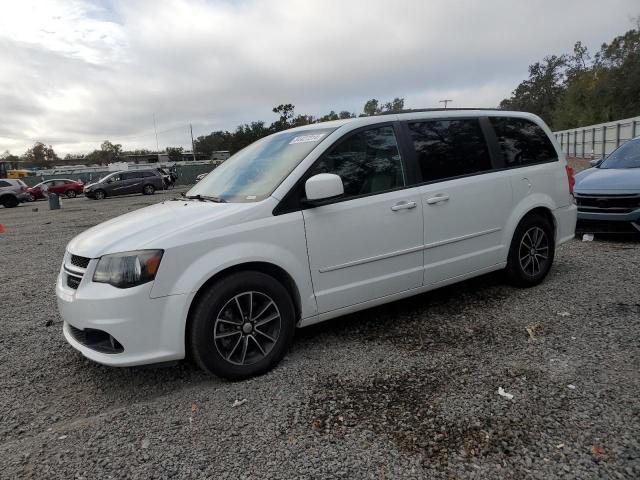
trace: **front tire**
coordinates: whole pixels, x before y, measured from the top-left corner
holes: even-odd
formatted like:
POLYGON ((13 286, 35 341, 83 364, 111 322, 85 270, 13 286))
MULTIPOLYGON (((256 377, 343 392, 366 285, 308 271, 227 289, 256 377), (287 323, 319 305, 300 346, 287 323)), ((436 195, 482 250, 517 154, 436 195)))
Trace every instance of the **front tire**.
POLYGON ((530 214, 521 220, 514 234, 510 248, 506 270, 509 280, 515 285, 521 287, 530 287, 540 284, 549 272, 553 262, 555 251, 555 239, 553 227, 547 218, 538 214, 530 214))
POLYGON ((143 187, 143 194, 146 195, 153 195, 155 191, 155 187, 152 185, 148 184, 143 187))
POLYGON ((93 195, 93 198, 96 200, 103 200, 106 196, 106 194, 104 190, 96 190, 93 195))
POLYGON ((7 195, 7 196, 3 198, 1 202, 4 206, 6 208, 14 208, 18 206, 19 202, 17 198, 13 196, 7 195))
POLYGON ((67 198, 75 198, 77 195, 75 191, 73 190, 68 190, 66 193, 67 198))
POLYGON ((210 286, 198 302, 193 312, 188 337, 191 354, 198 365, 205 371, 230 380, 240 380, 263 374, 275 367, 284 356, 292 341, 296 322, 295 311, 291 297, 282 284, 272 277, 260 272, 246 271, 232 274, 210 286))

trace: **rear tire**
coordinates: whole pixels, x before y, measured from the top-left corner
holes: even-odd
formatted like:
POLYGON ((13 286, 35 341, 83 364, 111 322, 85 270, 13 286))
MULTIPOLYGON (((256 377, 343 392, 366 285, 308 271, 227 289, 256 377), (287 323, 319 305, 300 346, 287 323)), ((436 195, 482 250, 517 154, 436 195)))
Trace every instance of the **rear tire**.
POLYGON ((530 214, 521 220, 515 232, 511 244, 507 264, 505 271, 511 283, 520 287, 530 287, 540 284, 549 272, 553 262, 555 251, 555 237, 553 227, 547 218, 539 214, 530 214))
POLYGON ((240 380, 263 374, 275 367, 284 356, 292 341, 296 322, 295 309, 291 298, 284 286, 271 276, 255 271, 245 271, 232 274, 212 284, 199 300, 192 314, 190 327, 187 333, 191 355, 197 364, 205 371, 230 380, 240 380))

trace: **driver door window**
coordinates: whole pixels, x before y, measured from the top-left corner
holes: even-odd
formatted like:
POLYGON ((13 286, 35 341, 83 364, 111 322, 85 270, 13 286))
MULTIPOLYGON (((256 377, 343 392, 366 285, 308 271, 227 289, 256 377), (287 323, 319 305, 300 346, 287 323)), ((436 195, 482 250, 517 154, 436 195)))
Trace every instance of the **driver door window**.
POLYGON ((354 134, 344 140, 331 150, 311 169, 310 176, 322 173, 331 173, 339 175, 343 181, 345 198, 356 197, 396 189, 405 185, 406 181, 394 131, 391 125, 362 131, 354 134))

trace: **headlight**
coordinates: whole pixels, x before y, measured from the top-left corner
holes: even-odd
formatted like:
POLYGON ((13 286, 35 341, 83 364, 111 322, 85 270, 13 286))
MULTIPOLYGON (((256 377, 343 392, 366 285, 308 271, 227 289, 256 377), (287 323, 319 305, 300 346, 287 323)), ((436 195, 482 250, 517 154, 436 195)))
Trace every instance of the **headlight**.
POLYGON ((96 268, 93 278, 93 282, 107 283, 118 288, 128 288, 146 283, 154 280, 156 274, 163 254, 163 250, 141 250, 107 255, 101 257, 96 268))

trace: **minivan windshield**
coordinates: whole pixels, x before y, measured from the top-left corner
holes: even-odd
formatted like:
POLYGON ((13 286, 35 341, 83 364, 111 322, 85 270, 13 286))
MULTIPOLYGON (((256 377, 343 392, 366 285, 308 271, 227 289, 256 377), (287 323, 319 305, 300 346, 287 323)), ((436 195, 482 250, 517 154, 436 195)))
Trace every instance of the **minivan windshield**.
POLYGON ((186 197, 202 197, 216 198, 226 202, 255 202, 267 198, 275 189, 307 155, 327 137, 336 128, 313 129, 281 132, 258 140, 232 156, 205 177, 186 193, 186 197))
POLYGON ((99 179, 96 183, 102 183, 106 181, 109 178, 117 173, 116 171, 115 173, 111 173, 106 175, 99 179))
POLYGON ((640 138, 634 140, 628 141, 613 152, 600 164, 599 168, 604 169, 617 169, 640 168, 640 138))

